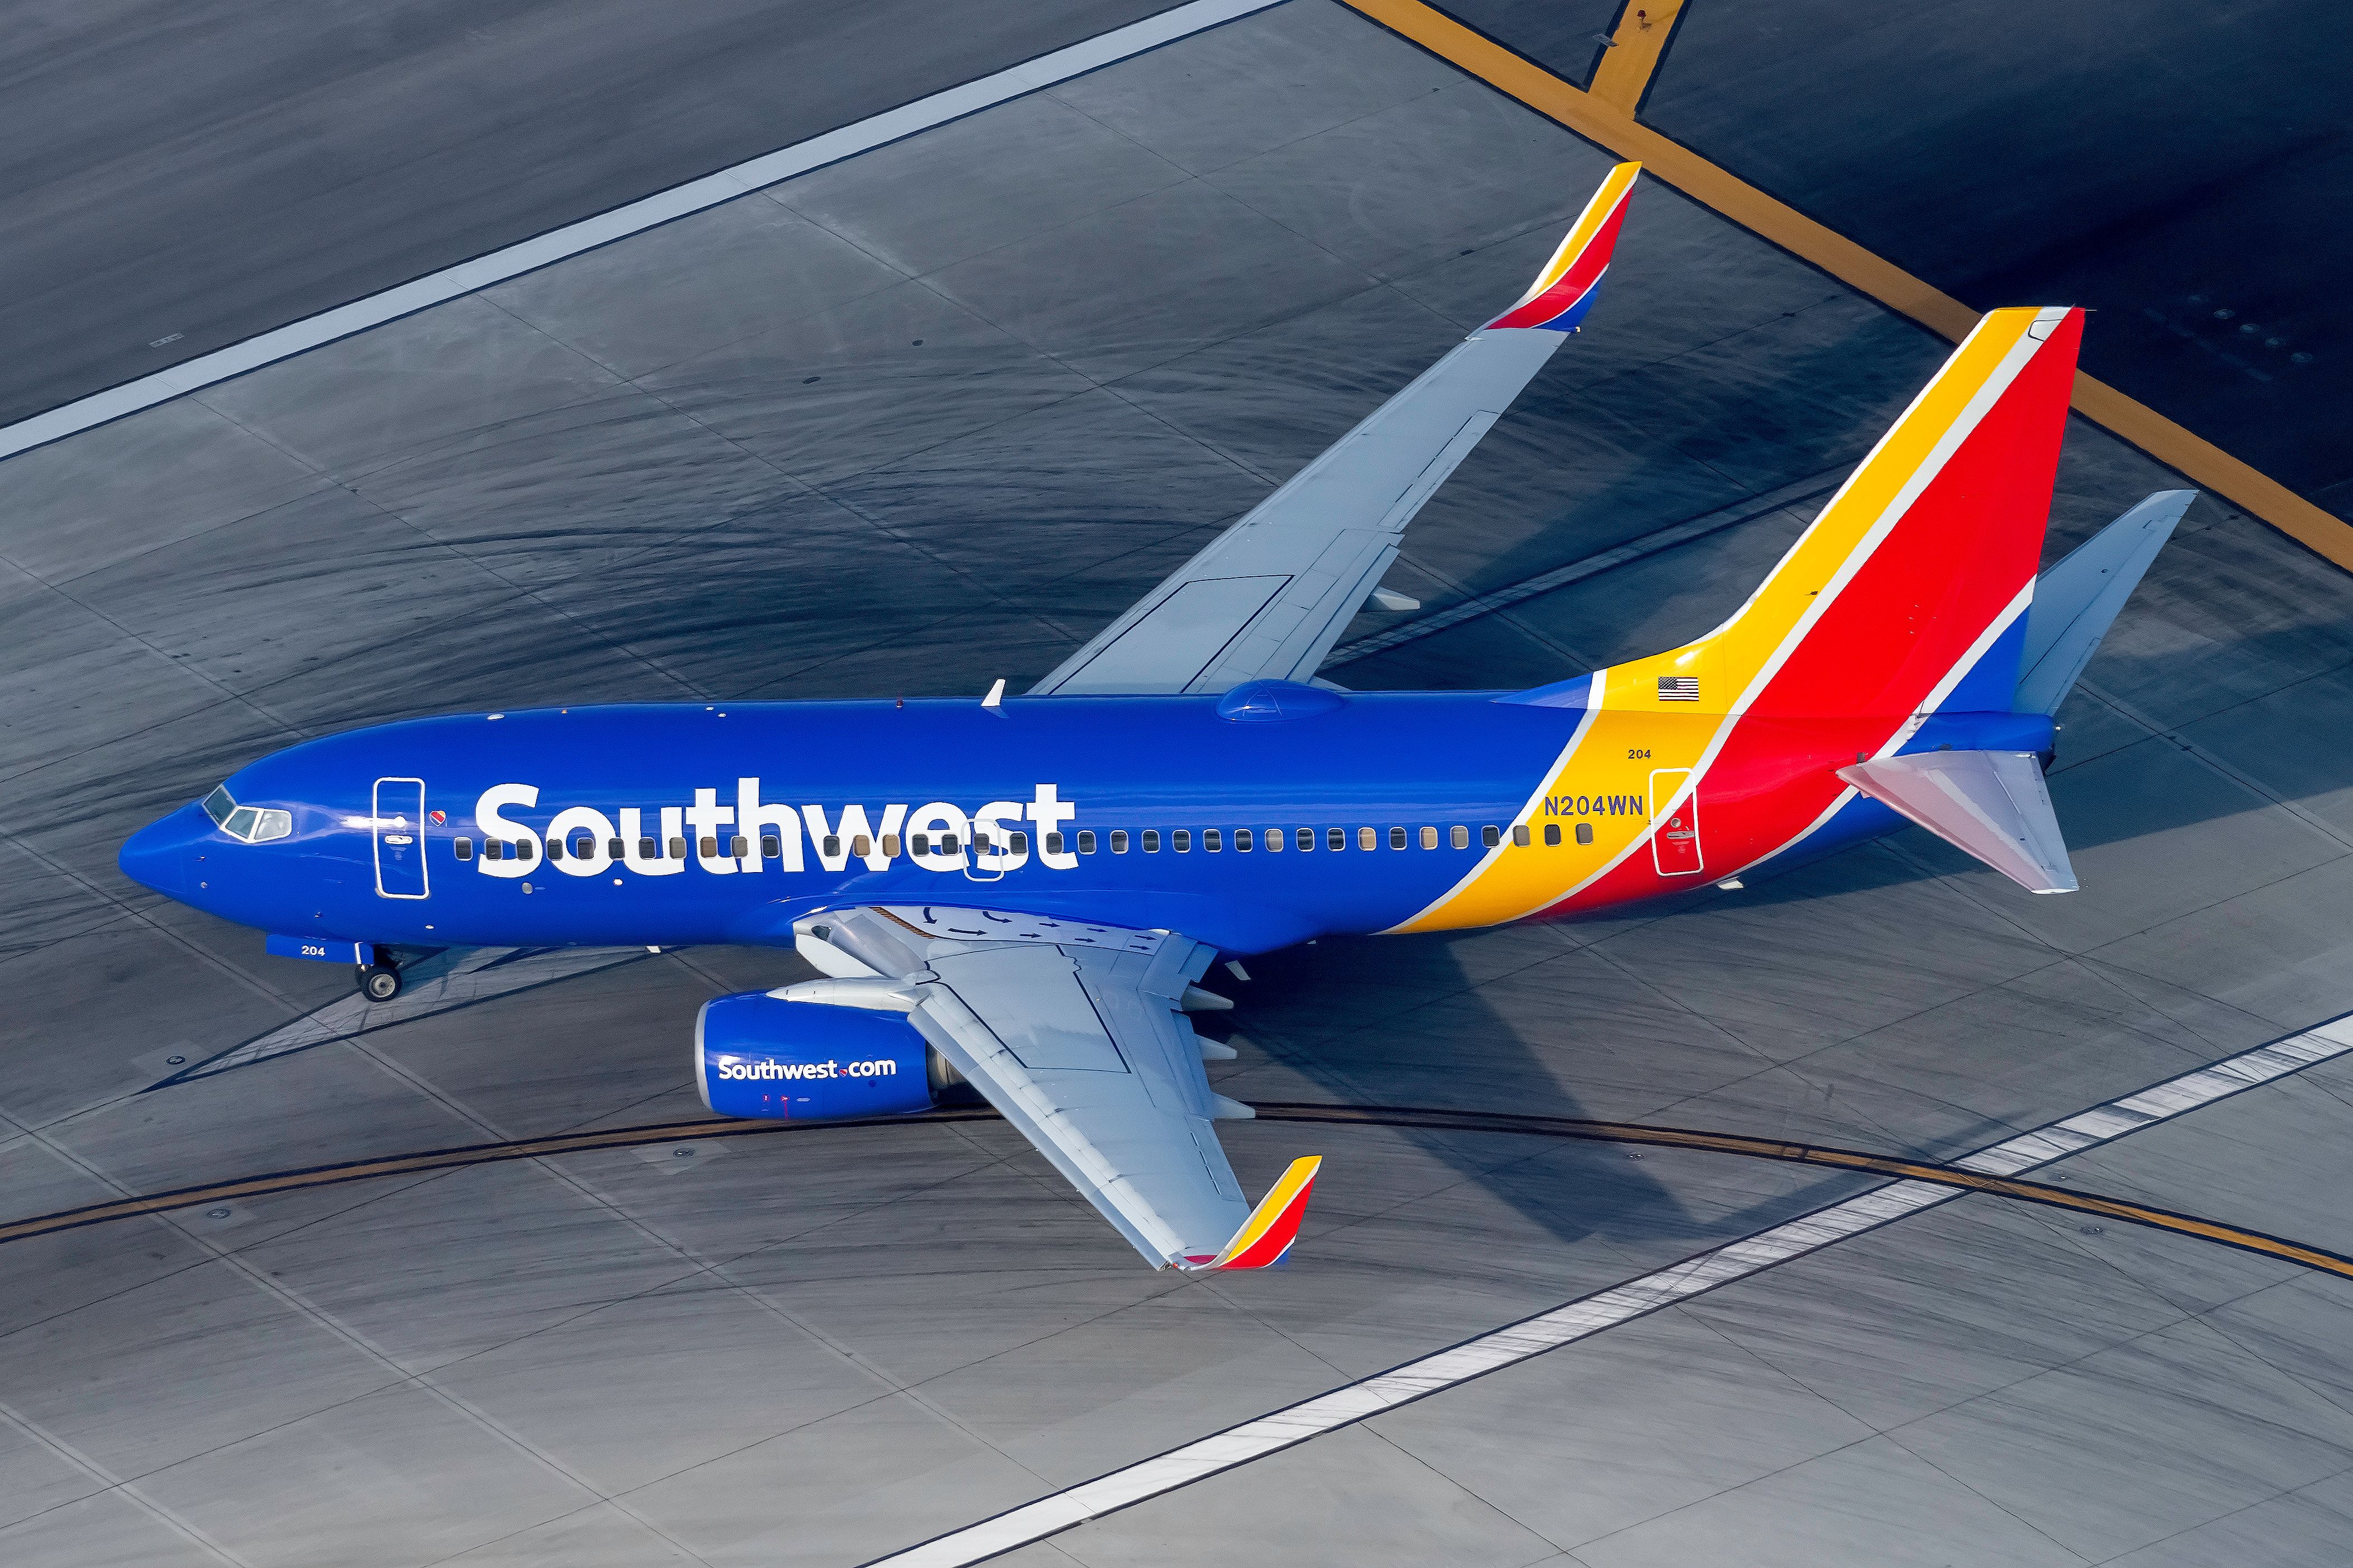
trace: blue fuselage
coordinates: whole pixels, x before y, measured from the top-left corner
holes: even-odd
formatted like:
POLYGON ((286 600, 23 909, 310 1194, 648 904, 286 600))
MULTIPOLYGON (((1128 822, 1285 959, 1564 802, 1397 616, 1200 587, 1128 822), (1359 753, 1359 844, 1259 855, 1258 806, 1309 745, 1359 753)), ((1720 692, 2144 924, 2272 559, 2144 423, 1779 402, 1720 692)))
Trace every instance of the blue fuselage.
POLYGON ((1187 932, 1232 952, 1256 952, 1329 932, 1378 930, 1411 914, 1478 861, 1482 826, 1510 823, 1575 727, 1578 713, 1451 694, 1356 696, 1295 721, 1239 721, 1219 716, 1216 698, 1058 698, 982 708, 971 700, 619 706, 445 718, 375 727, 297 746, 255 763, 227 783, 237 804, 290 811, 293 832, 271 843, 238 843, 194 805, 144 830, 122 854, 131 875, 227 918, 273 932, 419 945, 787 942, 796 916, 844 903, 954 901, 1187 932), (735 817, 747 797, 768 810, 750 832, 735 817), (487 858, 489 842, 524 846, 530 858, 487 858), (633 812, 621 861, 603 853, 633 812), (1408 829, 1411 852, 1389 851, 1391 828, 1408 829), (881 869, 853 855, 859 827, 881 869), (1439 848, 1419 849, 1424 825, 1439 828, 1439 848), (655 838, 658 860, 636 855, 643 837, 655 838), (930 851, 919 861, 909 847, 921 830, 930 851))
MULTIPOLYGON (((1283 700, 1230 718, 1233 703, 1208 697, 1018 698, 992 710, 967 700, 614 706, 453 717, 385 725, 309 742, 257 761, 224 786, 239 806, 290 816, 290 830, 268 842, 241 842, 194 805, 142 830, 122 849, 122 868, 136 879, 223 917, 282 936, 423 945, 786 943, 797 916, 846 904, 956 904, 1183 932, 1231 952, 1257 952, 1325 934, 1383 931, 1410 920, 1457 884, 1527 815, 1583 712, 1478 694, 1326 694, 1292 687, 1283 700)), ((2047 746, 2048 721, 1948 714, 1914 741, 2047 746)), ((1856 800, 1808 841, 1815 853, 1898 826, 1883 807, 1856 800)), ((1562 817, 1647 814, 1638 795, 1561 801, 1562 817)), ((1576 854, 1575 827, 1562 821, 1535 828, 1576 854)))

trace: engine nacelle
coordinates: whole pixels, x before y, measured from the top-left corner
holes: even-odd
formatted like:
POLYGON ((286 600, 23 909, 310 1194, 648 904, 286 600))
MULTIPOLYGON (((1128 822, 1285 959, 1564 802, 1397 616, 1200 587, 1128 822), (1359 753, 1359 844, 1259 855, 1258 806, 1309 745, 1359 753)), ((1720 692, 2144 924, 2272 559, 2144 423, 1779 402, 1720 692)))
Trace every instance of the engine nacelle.
POLYGON ((760 991, 720 996, 705 1004, 697 1018, 694 1079, 704 1104, 716 1114, 744 1118, 820 1121, 898 1114, 930 1109, 936 1097, 930 1047, 903 1014, 778 999, 760 991))

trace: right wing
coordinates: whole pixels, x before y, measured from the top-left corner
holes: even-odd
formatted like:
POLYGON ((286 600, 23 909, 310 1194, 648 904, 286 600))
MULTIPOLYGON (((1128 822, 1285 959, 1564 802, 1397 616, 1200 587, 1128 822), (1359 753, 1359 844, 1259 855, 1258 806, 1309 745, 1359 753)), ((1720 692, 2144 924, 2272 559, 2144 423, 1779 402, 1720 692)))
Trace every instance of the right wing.
POLYGON ((1278 1260, 1296 1234, 1315 1162, 1296 1162, 1255 1213, 1247 1203, 1212 1127, 1216 1119, 1249 1117, 1249 1109, 1209 1089, 1202 1057, 1233 1053, 1194 1035, 1184 1008, 1224 1004, 1190 984, 1208 964, 1212 951, 1181 935, 934 904, 825 911, 797 923, 797 951, 833 978, 787 986, 773 994, 788 1000, 902 1009, 934 1048, 1023 1134, 1155 1268, 1259 1268, 1278 1260))
POLYGON ((1406 526, 1584 317, 1606 272, 1639 164, 1615 167, 1521 300, 1448 353, 1031 689, 1031 695, 1222 691, 1258 678, 1309 681, 1397 554, 1406 526))

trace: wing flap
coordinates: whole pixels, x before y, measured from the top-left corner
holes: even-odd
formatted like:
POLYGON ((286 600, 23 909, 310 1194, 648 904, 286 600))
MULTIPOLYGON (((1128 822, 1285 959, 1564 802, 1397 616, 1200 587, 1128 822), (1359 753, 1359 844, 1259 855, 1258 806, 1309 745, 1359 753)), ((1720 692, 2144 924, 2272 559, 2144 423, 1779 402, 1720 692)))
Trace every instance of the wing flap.
POLYGON ((1180 935, 934 905, 860 908, 804 917, 800 935, 850 956, 874 974, 805 984, 871 990, 875 1005, 903 1006, 926 1040, 1155 1266, 1181 1266, 1216 1255, 1249 1216, 1249 1206, 1213 1129, 1219 1102, 1207 1083, 1200 1044, 1182 1009, 1182 996, 1211 960, 1210 950, 1180 935))

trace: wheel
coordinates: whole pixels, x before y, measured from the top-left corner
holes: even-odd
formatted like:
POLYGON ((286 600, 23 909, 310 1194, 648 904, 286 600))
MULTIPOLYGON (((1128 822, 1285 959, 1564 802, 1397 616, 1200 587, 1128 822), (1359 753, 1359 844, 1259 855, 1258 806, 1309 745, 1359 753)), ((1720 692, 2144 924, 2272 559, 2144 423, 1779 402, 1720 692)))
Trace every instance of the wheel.
POLYGON ((390 1000, 398 994, 402 984, 398 971, 394 965, 381 963, 359 968, 359 987, 363 994, 371 1000, 380 1002, 390 1000))

